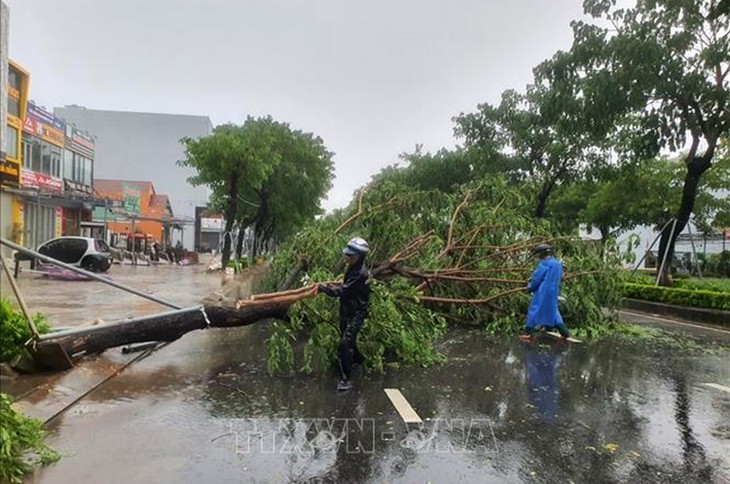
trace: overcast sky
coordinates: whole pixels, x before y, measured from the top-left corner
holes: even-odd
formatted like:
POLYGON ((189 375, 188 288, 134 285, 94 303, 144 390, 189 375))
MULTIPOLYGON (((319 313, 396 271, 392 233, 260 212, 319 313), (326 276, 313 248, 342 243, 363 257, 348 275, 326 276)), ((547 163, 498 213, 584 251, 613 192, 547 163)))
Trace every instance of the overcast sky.
POLYGON ((271 115, 278 120, 289 122, 293 127, 318 134, 335 154, 336 178, 325 208, 344 207, 355 190, 381 168, 396 162, 399 153, 412 150, 420 142, 429 150, 454 146, 451 117, 474 108, 479 102, 496 102, 504 89, 521 89, 532 80, 532 67, 559 49, 568 49, 572 40, 569 22, 582 16, 582 0, 359 0, 4 0, 10 7, 10 57, 31 71, 31 98, 48 108, 72 104, 98 109, 209 115, 214 124, 243 121, 247 115, 271 115))

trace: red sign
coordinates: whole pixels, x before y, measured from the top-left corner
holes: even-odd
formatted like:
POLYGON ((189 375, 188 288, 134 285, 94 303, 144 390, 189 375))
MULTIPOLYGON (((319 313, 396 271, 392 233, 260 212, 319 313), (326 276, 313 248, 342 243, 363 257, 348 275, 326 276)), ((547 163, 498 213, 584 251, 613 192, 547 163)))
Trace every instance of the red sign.
POLYGON ((21 171, 21 186, 57 192, 62 192, 64 187, 62 179, 57 178, 44 174, 36 172, 23 168, 21 171))
POLYGON ((23 130, 41 138, 44 140, 61 147, 64 145, 64 133, 56 127, 45 124, 36 118, 29 115, 25 119, 23 123, 23 130))
POLYGON ((28 132, 32 134, 36 135, 40 137, 43 135, 43 132, 41 123, 37 122, 35 118, 29 116, 24 119, 23 125, 23 129, 28 132))

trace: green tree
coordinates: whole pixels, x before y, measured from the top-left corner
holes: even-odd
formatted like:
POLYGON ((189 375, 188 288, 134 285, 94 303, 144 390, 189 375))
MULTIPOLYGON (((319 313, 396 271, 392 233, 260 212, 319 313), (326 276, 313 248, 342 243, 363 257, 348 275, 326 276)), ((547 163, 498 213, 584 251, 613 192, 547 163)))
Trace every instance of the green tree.
POLYGON ((422 145, 417 145, 413 153, 404 153, 399 156, 404 165, 395 165, 387 167, 373 177, 374 182, 389 180, 417 190, 436 190, 446 193, 450 193, 456 190, 461 185, 484 175, 483 157, 477 156, 476 152, 458 148, 451 150, 443 148, 434 153, 424 152, 422 145))
MULTIPOLYGON (((681 178, 682 194, 673 216, 678 222, 674 231, 664 230, 659 246, 660 256, 672 257, 677 236, 687 224, 695 206, 701 179, 714 163, 719 142, 730 133, 729 85, 730 61, 730 16, 724 13, 728 3, 715 0, 680 1, 672 0, 638 0, 634 8, 617 8, 615 0, 584 0, 584 9, 596 22, 573 22, 574 41, 570 51, 558 53, 536 71, 556 87, 561 97, 580 100, 585 114, 585 129, 593 136, 618 141, 617 148, 639 159, 655 158, 661 150, 679 152, 688 146, 681 178)), ((665 285, 672 282, 666 270, 661 279, 665 285)))
POLYGON ((512 90, 504 91, 499 105, 481 104, 476 112, 455 117, 455 135, 464 139, 466 148, 490 159, 491 170, 505 173, 513 182, 534 184, 534 217, 541 218, 546 217, 548 200, 556 188, 580 177, 584 171, 604 162, 605 154, 582 128, 581 104, 566 96, 557 95, 549 83, 542 82, 529 86, 524 94, 512 90))
MULTIPOLYGON (((226 124, 216 127, 212 135, 198 139, 183 139, 187 157, 179 164, 195 168, 197 173, 188 180, 195 185, 207 185, 212 189, 211 207, 224 213, 226 223, 222 261, 225 268, 230 258, 233 228, 237 222, 240 235, 246 227, 253 225, 257 240, 285 237, 321 211, 320 200, 330 188, 333 174, 332 154, 325 149, 322 139, 311 134, 291 129, 288 124, 275 121, 271 117, 249 118, 241 125, 226 124)), ((243 239, 239 236, 238 254, 243 239)))
MULTIPOLYGON (((272 143, 271 148, 277 155, 278 162, 263 182, 252 190, 251 201, 242 205, 239 217, 239 227, 253 226, 255 238, 254 255, 258 252, 263 244, 281 241, 297 231, 316 216, 323 212, 320 202, 332 186, 333 170, 332 153, 327 150, 322 139, 312 134, 290 129, 288 124, 274 123, 269 126, 272 143)), ((239 254, 241 250, 241 239, 239 238, 239 254)))
POLYGON ((213 193, 212 197, 216 206, 222 208, 226 221, 222 260, 224 268, 230 259, 231 243, 231 234, 241 202, 241 197, 245 197, 249 191, 261 184, 271 172, 277 162, 270 148, 271 142, 260 121, 249 117, 242 126, 227 124, 216 127, 212 135, 197 139, 185 138, 181 140, 185 147, 186 159, 179 162, 180 165, 194 168, 198 172, 187 180, 194 185, 208 185, 213 193))

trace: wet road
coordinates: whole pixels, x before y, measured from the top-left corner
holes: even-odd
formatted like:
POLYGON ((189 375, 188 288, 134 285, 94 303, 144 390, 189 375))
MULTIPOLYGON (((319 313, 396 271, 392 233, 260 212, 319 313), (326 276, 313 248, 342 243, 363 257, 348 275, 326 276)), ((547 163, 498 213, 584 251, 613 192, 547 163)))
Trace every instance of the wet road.
MULTIPOLYGON (((76 326, 89 323, 99 319, 106 322, 158 312, 167 308, 157 303, 149 301, 96 281, 66 281, 52 280, 27 272, 21 272, 18 282, 22 293, 31 312, 41 312, 47 316, 49 323, 53 326, 76 326)), ((223 277, 219 274, 205 273, 205 263, 196 265, 184 266, 170 265, 148 266, 114 265, 106 275, 115 281, 149 293, 182 306, 198 304, 203 297, 221 287, 223 277)), ((0 291, 15 304, 10 287, 3 272, 0 276, 0 291)), ((203 254, 204 262, 208 260, 203 254)))
POLYGON ((51 483, 100 482, 108 483, 295 482, 677 482, 730 482, 730 394, 706 383, 730 386, 729 343, 723 333, 660 337, 650 341, 616 338, 580 345, 559 345, 549 341, 527 347, 510 340, 490 340, 475 331, 455 331, 442 341, 441 349, 449 358, 446 364, 432 368, 407 368, 381 375, 359 376, 353 392, 336 393, 334 376, 272 378, 266 374, 264 342, 269 330, 265 323, 254 326, 192 333, 129 368, 52 423, 49 443, 64 455, 62 461, 38 471, 28 482, 51 483), (405 425, 382 389, 398 387, 424 423, 405 425))

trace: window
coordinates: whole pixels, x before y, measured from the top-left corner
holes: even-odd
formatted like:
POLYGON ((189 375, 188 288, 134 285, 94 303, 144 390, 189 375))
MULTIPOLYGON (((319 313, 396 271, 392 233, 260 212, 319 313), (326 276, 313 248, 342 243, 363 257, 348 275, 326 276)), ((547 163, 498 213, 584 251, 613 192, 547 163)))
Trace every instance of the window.
POLYGON ((62 150, 54 145, 49 145, 51 161, 50 171, 46 173, 56 177, 61 177, 61 170, 62 150))
POLYGON ((31 160, 32 146, 32 142, 30 136, 23 132, 22 137, 22 144, 21 142, 22 150, 22 163, 26 168, 30 168, 31 160))
POLYGON ((14 69, 10 68, 8 72, 8 85, 17 90, 20 90, 20 76, 18 72, 14 69))
POLYGON ((7 96, 8 101, 7 105, 8 113, 16 117, 20 118, 20 107, 19 100, 14 98, 11 94, 7 96))
POLYGON ((83 179, 83 157, 78 154, 74 154, 74 175, 73 180, 77 182, 83 179))
POLYGON ((64 150, 63 171, 63 177, 69 180, 73 180, 73 158, 74 154, 69 150, 64 150))
POLYGON ((36 138, 30 137, 31 147, 31 152, 29 168, 34 171, 38 172, 42 171, 42 142, 36 138))
POLYGON ((33 171, 50 175, 56 177, 61 177, 65 168, 63 162, 64 151, 56 146, 29 135, 23 132, 22 143, 23 166, 33 171))
POLYGON ((11 126, 6 126, 7 140, 7 151, 6 156, 13 159, 18 160, 18 130, 11 126))
POLYGON ((51 174, 51 152, 50 145, 44 142, 41 142, 41 168, 37 171, 47 174, 51 174))
POLYGON ((85 158, 85 166, 83 183, 88 186, 92 186, 92 160, 88 158, 85 158))

